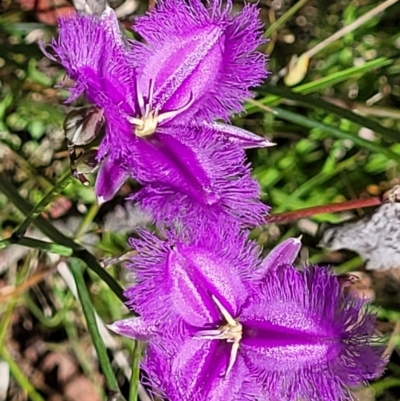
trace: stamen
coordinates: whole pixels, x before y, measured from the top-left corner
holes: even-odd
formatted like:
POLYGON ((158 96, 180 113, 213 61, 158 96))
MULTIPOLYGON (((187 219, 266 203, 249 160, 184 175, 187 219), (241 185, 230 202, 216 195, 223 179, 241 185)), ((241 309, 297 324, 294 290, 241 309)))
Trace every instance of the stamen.
POLYGON ((177 115, 187 110, 193 104, 194 100, 192 93, 190 94, 190 98, 187 104, 181 108, 176 110, 173 110, 160 114, 157 108, 151 110, 153 99, 154 81, 150 80, 149 92, 147 102, 145 103, 142 93, 137 89, 137 99, 142 116, 141 118, 128 116, 127 119, 130 123, 136 126, 134 130, 135 135, 139 137, 144 137, 149 136, 155 133, 159 124, 169 119, 173 118, 177 115))
POLYGON ((136 87, 137 99, 140 111, 142 115, 144 115, 145 109, 145 105, 143 95, 141 89, 139 89, 139 82, 136 82, 136 87))
POLYGON ((212 297, 212 298, 218 307, 221 313, 229 325, 234 326, 236 326, 237 322, 236 322, 225 308, 220 302, 213 294, 212 297))
POLYGON ((150 79, 149 84, 149 90, 147 104, 148 102, 149 108, 150 108, 153 103, 154 89, 154 80, 152 79, 150 79))
POLYGON ((229 363, 227 369, 225 373, 225 377, 227 377, 230 372, 231 371, 236 360, 239 348, 239 341, 237 341, 233 343, 230 358, 229 363))
POLYGON ((202 339, 207 339, 211 340, 215 339, 219 339, 225 334, 220 332, 222 331, 220 329, 216 329, 214 330, 203 330, 196 332, 195 337, 195 338, 202 339))
POLYGON ((194 97, 192 92, 191 91, 189 101, 182 107, 178 109, 169 111, 164 113, 160 114, 158 121, 160 123, 164 121, 175 117, 179 114, 182 113, 187 110, 193 105, 194 101, 194 97))
POLYGON ((227 324, 221 326, 217 329, 213 330, 201 330, 196 333, 194 338, 202 340, 225 340, 230 343, 232 343, 232 347, 229 362, 225 373, 225 377, 229 374, 233 367, 237 357, 239 348, 240 340, 242 339, 242 335, 243 329, 241 324, 233 318, 227 310, 216 297, 212 294, 212 298, 216 304, 224 318, 227 324))

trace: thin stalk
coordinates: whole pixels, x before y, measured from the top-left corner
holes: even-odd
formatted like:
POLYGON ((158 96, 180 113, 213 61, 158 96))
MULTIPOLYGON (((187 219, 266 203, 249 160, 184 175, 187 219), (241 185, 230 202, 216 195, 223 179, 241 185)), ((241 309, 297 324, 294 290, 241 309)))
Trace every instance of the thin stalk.
POLYGON ((26 392, 28 396, 31 401, 45 401, 39 393, 37 393, 35 389, 29 381, 26 375, 19 367, 14 361, 13 359, 6 349, 3 347, 0 351, 1 356, 9 366, 12 375, 20 387, 26 392))
POLYGON ((73 256, 73 250, 69 247, 32 238, 28 237, 21 237, 19 238, 11 237, 0 241, 0 249, 1 249, 13 244, 17 244, 19 245, 37 249, 47 252, 54 253, 63 256, 73 256))
POLYGON ((69 308, 73 306, 71 302, 65 304, 65 300, 62 301, 63 309, 57 312, 54 316, 50 318, 45 316, 40 308, 36 304, 32 299, 28 293, 24 293, 24 304, 39 322, 44 326, 50 328, 55 328, 61 324, 69 308))
POLYGON ((99 205, 97 203, 93 203, 88 212, 85 215, 76 233, 75 238, 78 239, 83 235, 85 234, 90 225, 93 221, 99 209, 99 205))
POLYGON ((303 54, 310 58, 317 54, 320 51, 342 37, 349 33, 353 31, 389 7, 390 7, 400 0, 387 0, 374 8, 360 17, 350 24, 344 27, 326 39, 321 42, 313 48, 309 50, 303 54))
MULTIPOLYGON (((117 281, 105 270, 101 267, 93 255, 83 247, 64 235, 53 226, 50 222, 39 215, 32 222, 37 228, 53 241, 67 248, 71 248, 73 252, 72 256, 76 257, 86 263, 88 267, 92 269, 110 288, 117 296, 121 301, 125 301, 123 294, 123 290, 117 281)), ((21 197, 15 187, 9 183, 5 177, 0 173, 0 191, 4 193, 9 199, 24 215, 28 215, 32 211, 32 206, 27 201, 21 197)), ((14 238, 16 244, 20 238, 14 238)))
MULTIPOLYGON (((14 310, 17 304, 19 297, 13 297, 6 305, 5 303, 6 310, 2 317, 0 321, 0 350, 4 348, 5 341, 8 329, 9 329, 12 316, 14 310)), ((17 275, 15 280, 14 285, 18 286, 21 283, 23 283, 25 278, 29 271, 29 258, 26 258, 24 262, 22 267, 17 271, 17 275)))
MULTIPOLYGON (((364 73, 376 69, 392 64, 393 60, 388 59, 384 57, 379 57, 379 58, 365 62, 362 66, 355 66, 342 70, 336 72, 329 75, 297 86, 293 88, 293 92, 304 94, 308 94, 316 92, 335 85, 349 79, 360 76, 364 73)), ((246 100, 245 108, 247 115, 257 112, 259 109, 259 104, 263 104, 264 106, 275 105, 282 101, 282 97, 275 95, 268 95, 263 98, 255 102, 252 98, 246 100)), ((268 92, 269 86, 265 86, 268 92)), ((262 91, 263 87, 260 88, 262 91)))
MULTIPOLYGON (((66 315, 63 321, 66 332, 72 349, 84 373, 94 385, 97 382, 95 374, 96 370, 93 365, 93 360, 89 361, 82 347, 82 343, 81 339, 78 334, 76 325, 73 321, 69 319, 68 315, 66 315)), ((97 392, 101 399, 104 399, 104 393, 101 387, 96 385, 95 388, 97 392)))
POLYGON ((70 172, 66 173, 57 183, 43 198, 38 204, 36 204, 26 216, 25 220, 22 222, 13 235, 18 237, 24 235, 26 231, 30 225, 45 209, 48 205, 54 198, 56 196, 68 185, 71 179, 70 172))
POLYGON ((266 92, 281 97, 281 100, 288 99, 296 102, 301 105, 324 110, 337 115, 343 118, 353 122, 363 127, 369 128, 371 130, 382 135, 391 142, 397 143, 399 138, 399 134, 396 130, 384 127, 379 123, 371 119, 366 118, 349 110, 326 101, 318 97, 297 93, 293 90, 280 87, 266 86, 266 92))
POLYGON ((132 371, 130 383, 129 401, 137 401, 138 397, 139 382, 140 368, 140 362, 142 355, 143 344, 139 341, 135 341, 134 344, 132 371))
POLYGON ((261 109, 267 111, 271 111, 277 117, 310 129, 314 129, 316 128, 336 138, 350 140, 360 147, 375 153, 383 154, 388 158, 392 160, 398 161, 400 160, 400 156, 395 153, 391 150, 375 143, 365 140, 358 136, 348 132, 343 131, 335 127, 311 119, 307 117, 290 111, 275 107, 267 107, 258 101, 253 99, 248 101, 261 109))
POLYGON ((358 269, 363 263, 363 262, 360 256, 357 256, 340 265, 334 268, 337 274, 342 274, 350 272, 358 269))
POLYGON ((86 285, 83 276, 83 270, 81 264, 81 262, 71 257, 70 262, 70 269, 73 275, 76 284, 78 295, 87 323, 88 329, 92 339, 101 368, 105 378, 108 389, 112 392, 119 393, 119 387, 108 357, 106 348, 100 335, 96 320, 94 311, 86 285))
POLYGON ((351 210, 364 208, 374 206, 378 206, 382 204, 382 199, 379 197, 370 197, 372 198, 359 199, 338 203, 332 203, 324 205, 310 207, 287 212, 277 213, 267 217, 266 220, 267 223, 274 223, 281 224, 307 217, 320 214, 327 213, 332 213, 351 210))
POLYGON ((300 0, 294 5, 286 12, 275 22, 269 26, 269 27, 265 32, 264 37, 268 37, 282 25, 287 21, 302 7, 309 1, 307 0, 300 0))

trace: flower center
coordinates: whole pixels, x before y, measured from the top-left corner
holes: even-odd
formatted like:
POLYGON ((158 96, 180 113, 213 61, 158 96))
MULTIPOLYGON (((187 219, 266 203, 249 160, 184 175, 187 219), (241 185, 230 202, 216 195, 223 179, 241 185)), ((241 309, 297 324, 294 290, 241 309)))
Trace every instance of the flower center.
POLYGON ((224 318, 227 324, 221 325, 217 330, 203 330, 199 331, 195 334, 195 338, 203 340, 227 340, 227 342, 233 343, 232 346, 229 362, 225 373, 225 377, 229 374, 232 369, 237 357, 240 342, 242 338, 243 332, 243 328, 241 324, 237 320, 233 318, 216 297, 212 294, 212 299, 213 299, 224 318))
POLYGON ((137 88, 137 99, 140 111, 140 116, 138 117, 127 116, 128 121, 134 125, 134 134, 139 137, 144 137, 149 136, 155 133, 159 124, 167 120, 175 118, 179 114, 191 107, 194 102, 193 95, 191 92, 189 100, 184 106, 177 109, 161 113, 158 106, 154 107, 153 105, 154 91, 154 81, 150 79, 149 92, 145 100, 144 96, 139 88, 137 88))

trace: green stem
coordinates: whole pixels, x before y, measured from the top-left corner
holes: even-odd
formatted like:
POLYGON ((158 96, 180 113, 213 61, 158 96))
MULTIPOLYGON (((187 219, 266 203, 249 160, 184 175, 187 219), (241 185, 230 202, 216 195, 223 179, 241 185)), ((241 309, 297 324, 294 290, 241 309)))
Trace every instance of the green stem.
POLYGON ((11 373, 21 388, 27 393, 30 400, 35 401, 45 401, 40 394, 36 392, 35 388, 32 385, 27 378, 27 377, 21 370, 17 364, 16 364, 11 356, 5 348, 3 347, 0 351, 1 356, 9 366, 11 373))
POLYGON ((57 244, 39 240, 33 238, 27 237, 21 237, 19 238, 11 237, 0 241, 0 249, 4 248, 10 245, 15 244, 32 248, 38 249, 43 251, 48 252, 54 253, 63 256, 72 256, 74 251, 69 247, 57 244))
MULTIPOLYGON (((359 156, 357 153, 356 155, 342 161, 336 165, 335 169, 329 172, 320 172, 304 183, 294 191, 291 194, 290 199, 293 200, 301 198, 303 195, 308 193, 314 188, 318 185, 332 178, 340 172, 345 170, 353 165, 359 156)), ((287 207, 287 205, 282 205, 275 208, 275 213, 280 213, 284 211, 287 207)))
POLYGON ((351 111, 335 105, 324 100, 318 97, 297 93, 289 89, 281 87, 276 87, 267 85, 263 90, 273 95, 295 101, 301 105, 324 110, 337 115, 343 118, 353 122, 363 127, 369 128, 371 130, 382 135, 387 140, 393 143, 398 143, 399 135, 398 131, 385 127, 373 120, 357 114, 351 111))
POLYGON ((18 237, 24 235, 26 231, 30 225, 45 209, 52 200, 56 196, 68 185, 71 179, 70 172, 66 173, 57 183, 43 198, 36 206, 31 209, 31 211, 27 214, 25 219, 16 230, 13 235, 18 237))
MULTIPOLYGON (((41 231, 54 242, 67 248, 71 248, 73 251, 72 255, 82 260, 105 282, 121 301, 125 301, 123 294, 123 290, 117 281, 105 270, 101 267, 94 256, 80 245, 76 243, 71 239, 67 237, 57 230, 50 222, 40 215, 35 218, 32 223, 41 231)), ((4 193, 8 198, 24 215, 28 215, 31 211, 32 207, 26 200, 21 197, 15 187, 7 181, 4 175, 0 174, 0 191, 4 193)), ((18 243, 19 238, 13 238, 18 243)))
MULTIPOLYGON (((372 70, 384 67, 393 63, 393 61, 384 57, 380 57, 373 60, 368 61, 363 64, 364 65, 351 67, 347 69, 338 71, 327 76, 300 85, 293 88, 293 92, 304 94, 314 93, 315 92, 326 88, 331 87, 348 79, 361 76, 363 74, 372 70)), ((268 95, 263 98, 258 100, 256 105, 250 98, 245 105, 246 114, 249 115, 260 110, 259 104, 262 104, 266 106, 274 105, 282 101, 282 97, 275 95, 268 95)), ((265 85, 257 89, 261 91, 265 90, 268 91, 269 86, 265 85)))
POLYGON ((390 159, 397 161, 400 159, 400 156, 388 149, 375 143, 365 140, 358 136, 341 130, 337 128, 311 119, 299 114, 275 107, 271 107, 271 109, 274 113, 276 117, 283 119, 307 128, 314 129, 316 128, 336 138, 350 140, 360 147, 371 151, 371 152, 383 154, 390 159))
POLYGON ((302 7, 306 4, 308 0, 300 0, 285 13, 275 22, 269 26, 269 27, 265 32, 264 37, 268 37, 282 25, 287 21, 302 7))
MULTIPOLYGON (((95 376, 96 369, 94 369, 92 357, 91 360, 89 361, 87 356, 82 347, 82 343, 81 338, 78 334, 78 331, 75 322, 71 321, 66 315, 63 323, 72 349, 84 373, 89 379, 93 384, 96 384, 96 374, 95 376)), ((101 386, 95 386, 97 392, 101 399, 104 399, 104 392, 101 386)))
POLYGON ((83 276, 83 270, 81 266, 81 262, 71 257, 70 262, 70 269, 74 277, 77 288, 78 295, 87 323, 88 329, 92 339, 98 358, 102 370, 109 390, 113 392, 119 393, 119 387, 108 357, 106 348, 100 335, 96 320, 95 315, 88 291, 83 276))
POLYGON ((350 24, 337 31, 332 35, 316 45, 315 47, 309 50, 305 54, 310 58, 317 54, 317 53, 325 48, 337 40, 351 32, 355 30, 359 27, 378 15, 378 14, 382 12, 387 8, 395 4, 398 0, 386 0, 386 1, 378 5, 354 21, 350 24))
MULTIPOLYGON (((60 326, 67 312, 67 307, 66 309, 65 305, 63 300, 63 309, 57 312, 53 317, 49 318, 45 316, 40 308, 36 304, 32 299, 29 294, 29 292, 24 292, 24 302, 28 309, 41 324, 46 327, 50 328, 54 328, 60 326)), ((66 305, 71 307, 73 305, 66 305)))
MULTIPOLYGON (((8 329, 10 328, 10 324, 14 310, 17 305, 19 299, 16 295, 7 303, 5 305, 6 310, 5 310, 0 321, 0 351, 4 348, 5 341, 8 329)), ((16 278, 14 284, 16 286, 23 282, 27 275, 29 271, 29 258, 25 258, 24 262, 22 267, 18 269, 16 278)))
POLYGON ((130 383, 129 401, 137 401, 138 397, 138 389, 140 369, 140 362, 142 355, 143 344, 139 341, 135 341, 134 344, 133 360, 132 367, 132 371, 130 383))
POLYGON ((76 239, 78 239, 85 234, 85 233, 90 226, 94 219, 99 209, 98 203, 94 203, 89 210, 85 215, 83 220, 79 227, 75 236, 76 239))

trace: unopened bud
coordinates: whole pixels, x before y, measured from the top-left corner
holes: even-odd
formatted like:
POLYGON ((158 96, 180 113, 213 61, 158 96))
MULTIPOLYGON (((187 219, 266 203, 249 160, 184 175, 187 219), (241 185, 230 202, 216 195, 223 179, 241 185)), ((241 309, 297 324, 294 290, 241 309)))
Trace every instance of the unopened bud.
POLYGON ((337 277, 338 280, 342 287, 345 288, 350 286, 359 281, 360 279, 357 275, 348 273, 343 273, 345 274, 339 274, 337 277))
POLYGON ((97 155, 97 150, 93 149, 91 149, 86 151, 80 155, 76 162, 76 169, 80 172, 78 173, 89 174, 94 173, 99 166, 99 163, 96 157, 97 155))
POLYGON ((103 113, 103 109, 92 106, 73 110, 68 113, 64 122, 64 129, 66 137, 74 146, 83 146, 93 141, 99 133, 104 121, 103 113))

